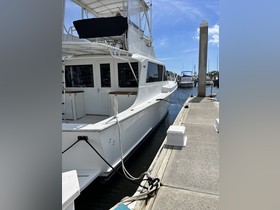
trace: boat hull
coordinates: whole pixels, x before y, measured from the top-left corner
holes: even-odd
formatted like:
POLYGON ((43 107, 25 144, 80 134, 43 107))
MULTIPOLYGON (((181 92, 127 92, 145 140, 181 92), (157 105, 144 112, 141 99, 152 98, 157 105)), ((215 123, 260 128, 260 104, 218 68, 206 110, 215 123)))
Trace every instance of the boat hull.
MULTIPOLYGON (((90 144, 97 150, 100 155, 114 167, 117 167, 121 162, 121 151, 120 146, 122 143, 123 151, 123 158, 126 158, 144 139, 158 124, 163 119, 167 112, 169 104, 167 101, 169 97, 164 98, 166 99, 156 101, 144 109, 135 113, 119 122, 120 128, 120 136, 121 142, 119 139, 119 128, 117 123, 115 122, 107 128, 99 131, 93 130, 88 130, 84 131, 80 130, 72 131, 63 131, 62 136, 62 143, 63 151, 72 145, 78 138, 78 136, 87 136, 90 144)), ((81 141, 62 154, 62 159, 63 171, 73 170, 74 169, 78 170, 91 169, 102 169, 102 176, 106 176, 110 174, 112 170, 85 141, 81 141)))
POLYGON ((183 88, 190 88, 194 86, 194 82, 186 82, 184 83, 179 83, 179 86, 183 88))
POLYGON ((206 85, 210 85, 209 86, 214 84, 213 81, 206 81, 206 85))

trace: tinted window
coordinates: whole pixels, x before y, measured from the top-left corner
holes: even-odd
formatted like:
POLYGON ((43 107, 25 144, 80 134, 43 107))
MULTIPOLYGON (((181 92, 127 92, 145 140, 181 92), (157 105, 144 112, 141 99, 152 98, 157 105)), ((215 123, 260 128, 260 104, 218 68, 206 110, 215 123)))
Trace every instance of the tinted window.
POLYGON ((163 73, 163 67, 164 66, 160 65, 154 63, 148 62, 148 69, 146 82, 153 82, 162 81, 163 73))
POLYGON ((101 82, 101 87, 111 87, 110 69, 110 64, 100 64, 100 68, 101 82))
MULTIPOLYGON (((138 86, 135 78, 132 72, 128 63, 118 63, 118 73, 119 83, 119 87, 136 87, 138 86)), ((138 78, 138 63, 136 62, 132 62, 131 65, 137 78, 138 78)))
POLYGON ((164 71, 163 78, 164 81, 167 81, 167 72, 165 68, 166 67, 163 67, 164 71))
POLYGON ((69 66, 65 66, 65 75, 66 87, 94 87, 93 76, 93 69, 92 65, 73 65, 69 66))

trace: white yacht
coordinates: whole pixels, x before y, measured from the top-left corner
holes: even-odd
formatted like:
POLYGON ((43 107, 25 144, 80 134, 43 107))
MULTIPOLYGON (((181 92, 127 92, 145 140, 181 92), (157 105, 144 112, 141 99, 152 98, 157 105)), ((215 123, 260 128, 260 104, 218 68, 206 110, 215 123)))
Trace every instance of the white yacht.
POLYGON ((194 81, 192 73, 192 71, 182 71, 181 74, 181 78, 179 82, 179 86, 185 88, 193 87, 194 85, 194 81))
POLYGON ((63 172, 76 170, 81 190, 88 186, 91 182, 99 176, 109 176, 113 171, 112 167, 116 168, 120 165, 122 160, 126 159, 155 127, 160 123, 167 113, 169 105, 168 98, 177 88, 176 80, 168 81, 164 64, 156 59, 152 43, 151 28, 151 4, 143 0, 72 0, 81 7, 82 18, 73 22, 74 26, 63 35, 62 51, 63 55, 62 72, 63 87, 62 96, 63 111, 62 120, 62 166, 63 172), (71 33, 76 30, 78 38, 71 33), (84 19, 90 13, 92 18, 84 19))

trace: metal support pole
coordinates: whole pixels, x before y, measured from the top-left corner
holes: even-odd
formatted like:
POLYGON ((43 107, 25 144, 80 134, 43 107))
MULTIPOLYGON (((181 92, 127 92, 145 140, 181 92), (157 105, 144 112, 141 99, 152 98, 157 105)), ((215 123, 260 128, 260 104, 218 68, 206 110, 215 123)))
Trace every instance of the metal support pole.
POLYGON ((205 97, 206 95, 206 76, 207 62, 207 58, 208 40, 208 25, 207 21, 202 21, 200 25, 200 30, 199 49, 199 65, 198 84, 198 96, 201 97, 205 97))
POLYGON ((64 32, 64 23, 65 9, 65 0, 62 0, 62 36, 64 32))

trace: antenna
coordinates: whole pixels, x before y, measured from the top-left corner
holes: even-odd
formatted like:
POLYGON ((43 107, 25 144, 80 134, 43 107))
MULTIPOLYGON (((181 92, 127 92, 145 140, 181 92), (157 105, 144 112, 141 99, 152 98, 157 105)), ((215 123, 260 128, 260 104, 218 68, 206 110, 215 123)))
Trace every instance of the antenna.
POLYGON ((219 56, 217 54, 217 71, 219 71, 219 56))

